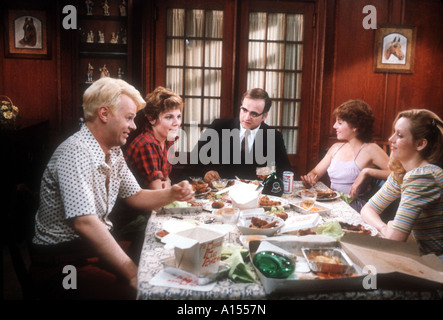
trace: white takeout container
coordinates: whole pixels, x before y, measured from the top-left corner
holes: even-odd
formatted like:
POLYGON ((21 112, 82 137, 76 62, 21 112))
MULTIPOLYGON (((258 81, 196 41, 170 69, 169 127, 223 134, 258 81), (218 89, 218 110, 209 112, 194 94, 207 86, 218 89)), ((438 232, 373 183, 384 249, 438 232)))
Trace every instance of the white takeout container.
POLYGON ((285 225, 284 226, 280 231, 280 233, 290 233, 302 229, 306 229, 315 227, 321 220, 320 214, 316 213, 311 213, 313 214, 299 215, 290 217, 285 221, 285 225))
POLYGON ((240 183, 233 186, 229 193, 232 203, 233 208, 238 208, 242 210, 247 209, 253 209, 259 207, 259 198, 261 193, 260 191, 256 191, 257 185, 251 184, 240 183))
POLYGON ((161 239, 161 241, 166 244, 164 248, 174 248, 175 254, 175 267, 199 276, 206 276, 218 272, 221 258, 221 254, 224 237, 228 229, 220 228, 219 232, 211 228, 207 228, 204 226, 199 226, 191 228, 175 233, 171 233, 161 239))

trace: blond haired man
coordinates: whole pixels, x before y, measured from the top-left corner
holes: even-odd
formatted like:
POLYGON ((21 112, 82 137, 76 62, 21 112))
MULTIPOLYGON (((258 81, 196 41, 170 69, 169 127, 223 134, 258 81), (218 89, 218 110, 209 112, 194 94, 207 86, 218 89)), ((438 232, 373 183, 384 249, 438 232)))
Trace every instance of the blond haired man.
POLYGON ((36 217, 33 263, 32 270, 40 293, 46 293, 48 298, 87 299, 130 299, 136 297, 137 277, 137 267, 112 235, 112 226, 109 215, 118 197, 123 198, 128 205, 140 210, 153 210, 176 200, 189 201, 193 199, 193 192, 188 182, 184 181, 164 190, 142 190, 125 163, 120 147, 125 144, 130 132, 135 130, 134 118, 138 110, 144 107, 145 102, 138 91, 132 86, 120 79, 102 78, 91 85, 84 93, 83 100, 85 123, 80 130, 61 144, 54 153, 43 175, 41 187, 40 204, 36 217), (75 286, 68 286, 63 280, 66 276, 62 269, 67 265, 73 266, 75 270, 75 286))

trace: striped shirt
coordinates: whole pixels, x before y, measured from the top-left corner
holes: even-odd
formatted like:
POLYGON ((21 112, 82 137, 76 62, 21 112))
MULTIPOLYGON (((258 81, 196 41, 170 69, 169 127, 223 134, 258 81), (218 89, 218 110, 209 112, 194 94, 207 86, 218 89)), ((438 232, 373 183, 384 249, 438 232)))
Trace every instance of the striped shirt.
POLYGON ((368 201, 379 214, 392 202, 397 198, 401 197, 399 206, 393 222, 392 227, 397 230, 408 234, 412 231, 423 253, 434 253, 438 255, 443 254, 443 170, 435 165, 429 164, 413 169, 405 174, 402 185, 401 186, 391 174, 381 189, 368 201))

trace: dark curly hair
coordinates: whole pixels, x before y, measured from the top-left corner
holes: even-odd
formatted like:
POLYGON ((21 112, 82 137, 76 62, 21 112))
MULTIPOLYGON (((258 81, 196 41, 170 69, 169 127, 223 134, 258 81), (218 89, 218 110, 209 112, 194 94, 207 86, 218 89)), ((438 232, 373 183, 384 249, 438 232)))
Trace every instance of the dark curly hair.
POLYGON ((353 127, 357 129, 357 138, 364 142, 371 142, 373 135, 373 130, 374 118, 371 107, 365 102, 361 100, 350 100, 337 107, 333 112, 333 116, 337 117, 346 122, 353 127))

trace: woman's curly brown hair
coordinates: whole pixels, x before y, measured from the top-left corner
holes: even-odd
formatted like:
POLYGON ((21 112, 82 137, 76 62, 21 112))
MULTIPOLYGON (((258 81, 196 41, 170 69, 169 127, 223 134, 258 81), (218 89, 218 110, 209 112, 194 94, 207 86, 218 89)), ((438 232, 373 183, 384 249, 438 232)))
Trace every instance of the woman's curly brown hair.
POLYGON ((332 115, 342 120, 347 122, 352 127, 357 129, 357 138, 364 142, 372 142, 373 130, 374 118, 372 110, 370 106, 365 102, 361 100, 350 100, 337 107, 334 111, 332 115))

